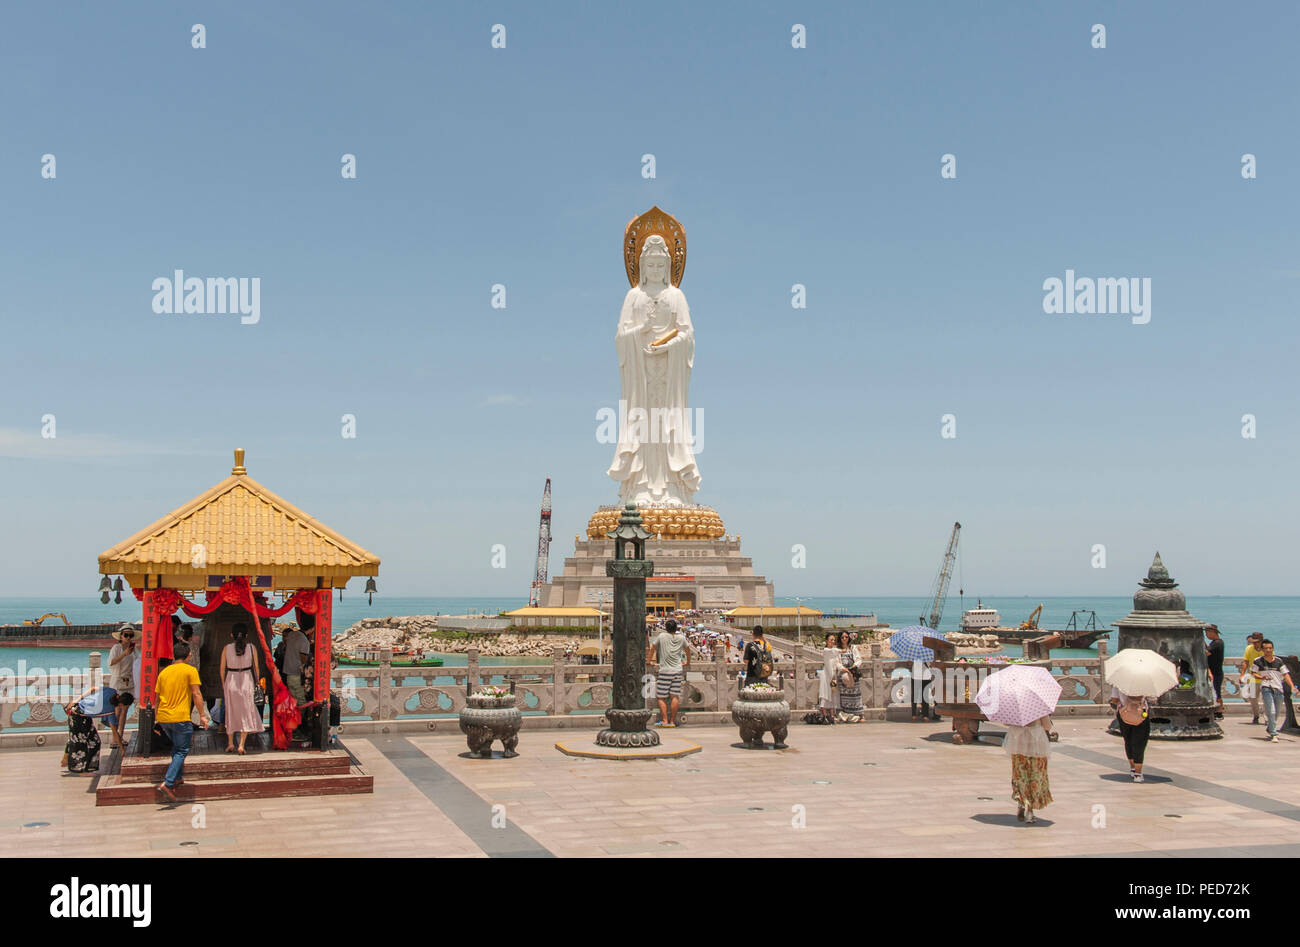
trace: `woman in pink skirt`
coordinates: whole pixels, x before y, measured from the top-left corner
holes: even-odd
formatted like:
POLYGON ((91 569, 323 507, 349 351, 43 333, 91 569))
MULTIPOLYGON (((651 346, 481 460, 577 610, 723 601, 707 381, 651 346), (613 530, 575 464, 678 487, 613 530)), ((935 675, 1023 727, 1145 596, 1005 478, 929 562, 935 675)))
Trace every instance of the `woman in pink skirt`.
POLYGON ((254 684, 259 675, 259 663, 256 649, 249 646, 247 625, 238 622, 232 629, 233 641, 225 646, 222 653, 220 671, 223 685, 225 724, 228 745, 226 751, 244 754, 247 737, 250 732, 261 733, 265 728, 254 699, 254 684), (235 733, 239 736, 238 748, 234 742, 235 733))

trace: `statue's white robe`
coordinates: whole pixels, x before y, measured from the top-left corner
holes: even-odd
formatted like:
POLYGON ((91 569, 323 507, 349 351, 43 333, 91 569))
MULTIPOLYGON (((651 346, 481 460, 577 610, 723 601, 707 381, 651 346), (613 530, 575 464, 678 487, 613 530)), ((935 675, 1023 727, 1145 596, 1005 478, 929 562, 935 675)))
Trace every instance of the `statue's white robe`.
POLYGON ((622 393, 619 438, 609 476, 619 483, 621 501, 691 503, 701 481, 691 444, 691 421, 688 392, 694 352, 694 335, 686 298, 678 288, 670 285, 659 295, 658 312, 651 333, 642 333, 638 327, 645 321, 652 299, 642 288, 631 288, 625 297, 616 334, 622 393), (667 350, 661 355, 645 355, 644 347, 676 328, 679 334, 662 347, 667 350), (652 375, 659 374, 652 362, 663 362, 664 385, 661 398, 653 393, 652 375))

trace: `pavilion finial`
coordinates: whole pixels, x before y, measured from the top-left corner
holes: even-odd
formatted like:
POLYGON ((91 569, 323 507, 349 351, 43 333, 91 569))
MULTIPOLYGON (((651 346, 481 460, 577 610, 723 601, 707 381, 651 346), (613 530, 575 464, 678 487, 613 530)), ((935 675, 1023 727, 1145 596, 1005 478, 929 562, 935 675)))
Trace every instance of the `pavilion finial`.
POLYGON ((1162 560, 1157 550, 1146 579, 1140 581, 1139 585, 1144 588, 1176 588, 1178 583, 1174 582, 1162 560))
POLYGON ((232 470, 232 475, 237 476, 246 475, 247 471, 245 464, 245 450, 242 448, 235 448, 234 455, 235 465, 232 470))

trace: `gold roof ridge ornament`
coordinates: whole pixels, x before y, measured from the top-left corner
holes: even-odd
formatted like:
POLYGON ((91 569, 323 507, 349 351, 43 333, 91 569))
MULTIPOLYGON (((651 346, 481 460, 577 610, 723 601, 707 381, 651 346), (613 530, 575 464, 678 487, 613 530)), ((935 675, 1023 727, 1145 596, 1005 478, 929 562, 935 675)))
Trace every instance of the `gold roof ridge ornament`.
POLYGON ((679 288, 683 277, 686 258, 686 239, 683 227, 677 219, 661 209, 657 205, 627 223, 623 248, 626 270, 630 285, 635 288, 640 284, 639 266, 642 246, 647 238, 657 234, 663 238, 671 253, 671 272, 670 283, 679 288))
POLYGON ((247 474, 247 470, 245 464, 245 450, 237 447, 234 451, 234 457, 235 465, 232 470, 232 476, 242 476, 247 474))

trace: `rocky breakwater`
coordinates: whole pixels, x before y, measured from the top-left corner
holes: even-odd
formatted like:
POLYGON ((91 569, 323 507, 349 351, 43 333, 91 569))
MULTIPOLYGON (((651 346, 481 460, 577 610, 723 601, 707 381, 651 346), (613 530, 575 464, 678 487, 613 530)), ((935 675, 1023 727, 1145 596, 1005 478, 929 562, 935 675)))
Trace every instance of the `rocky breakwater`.
POLYGON ((366 618, 356 623, 334 640, 335 652, 355 653, 362 650, 391 648, 395 651, 416 651, 451 653, 466 653, 473 647, 483 656, 506 657, 516 656, 551 658, 554 649, 576 651, 585 642, 576 636, 513 632, 492 632, 482 633, 439 629, 437 616, 392 616, 383 618, 366 618))

